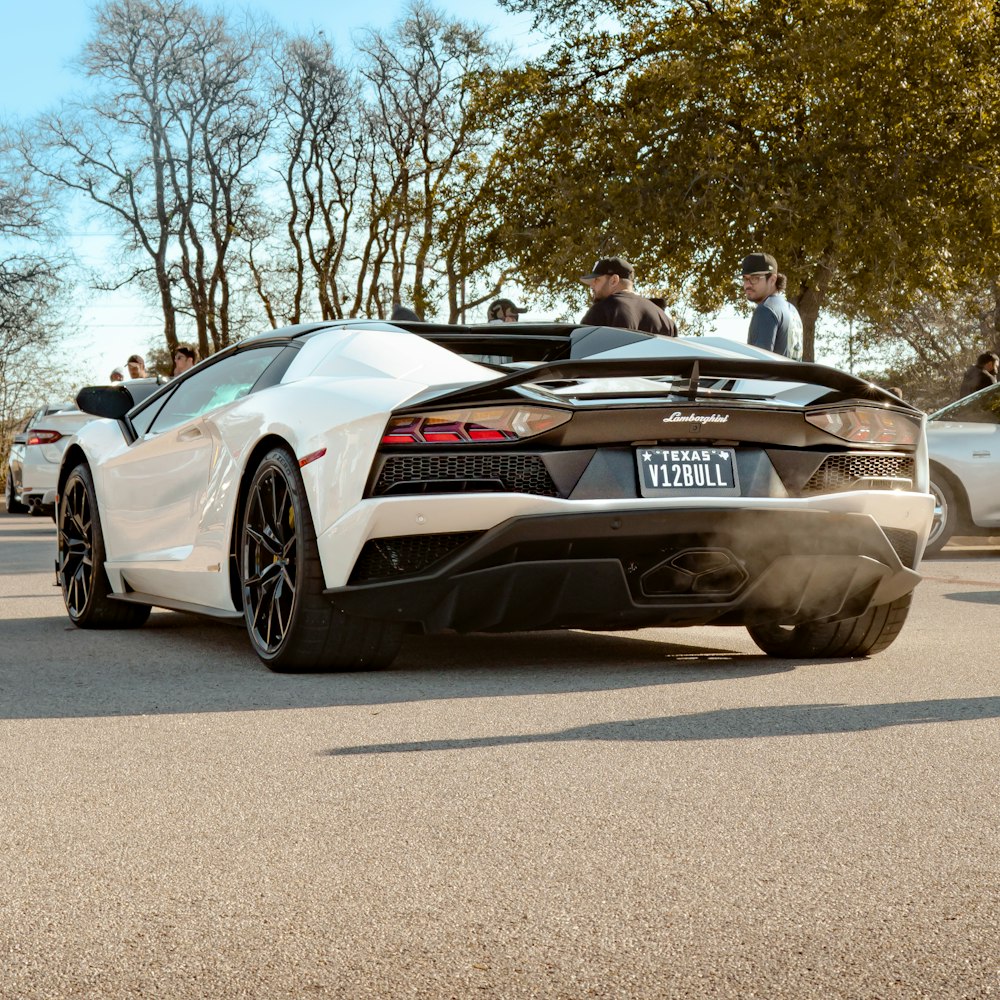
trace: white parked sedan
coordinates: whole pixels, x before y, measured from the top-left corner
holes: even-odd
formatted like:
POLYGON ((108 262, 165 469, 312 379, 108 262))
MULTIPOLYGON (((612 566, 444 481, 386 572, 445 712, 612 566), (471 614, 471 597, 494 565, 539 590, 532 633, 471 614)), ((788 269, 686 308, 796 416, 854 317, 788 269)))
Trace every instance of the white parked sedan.
POLYGON ((814 657, 863 656, 886 648, 903 627, 932 517, 922 413, 869 383, 837 370, 710 338, 664 338, 602 327, 518 324, 518 329, 333 320, 268 332, 221 352, 162 387, 131 384, 84 389, 79 406, 96 416, 68 447, 61 467, 57 573, 69 617, 80 628, 136 627, 154 606, 244 620, 254 651, 275 670, 355 669, 389 664, 405 632, 500 632, 570 628, 615 631, 649 626, 742 625, 771 656, 814 657))
POLYGON ((53 514, 57 475, 63 451, 70 435, 92 417, 81 412, 72 401, 50 403, 36 409, 20 427, 14 437, 9 456, 5 492, 5 505, 8 513, 53 514))
POLYGON ((1000 533, 1000 394, 1000 384, 986 388, 946 406, 929 417, 927 427, 928 448, 930 464, 930 489, 935 498, 935 517, 925 553, 930 554, 938 551, 955 535, 987 535, 1000 533))

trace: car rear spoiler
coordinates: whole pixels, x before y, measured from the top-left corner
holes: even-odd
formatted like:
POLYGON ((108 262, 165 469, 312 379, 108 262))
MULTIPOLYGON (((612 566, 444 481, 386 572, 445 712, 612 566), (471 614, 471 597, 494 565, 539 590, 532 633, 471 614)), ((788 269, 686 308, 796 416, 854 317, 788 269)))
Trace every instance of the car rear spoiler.
POLYGON ((718 381, 749 379, 780 382, 805 383, 831 390, 816 403, 830 404, 849 399, 863 399, 919 413, 918 409, 877 385, 835 368, 808 362, 757 360, 736 358, 690 357, 664 357, 611 360, 574 360, 545 363, 511 373, 490 382, 428 391, 411 400, 395 412, 402 414, 420 409, 428 403, 451 406, 509 401, 512 394, 507 391, 522 385, 542 385, 555 382, 564 384, 596 379, 629 378, 674 379, 663 387, 663 396, 682 396, 692 400, 710 395, 718 398, 718 381), (703 386, 705 379, 712 385, 703 386))

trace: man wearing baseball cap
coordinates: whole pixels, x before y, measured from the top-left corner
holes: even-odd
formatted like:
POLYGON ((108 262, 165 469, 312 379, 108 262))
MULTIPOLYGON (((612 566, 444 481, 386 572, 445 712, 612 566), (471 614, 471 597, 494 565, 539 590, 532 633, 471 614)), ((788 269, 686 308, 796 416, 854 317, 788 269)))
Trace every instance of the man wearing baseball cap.
POLYGON ((489 323, 510 323, 519 321, 519 315, 529 311, 525 308, 518 307, 512 300, 506 298, 500 298, 491 303, 487 312, 487 318, 489 323))
POLYGON ((743 285, 744 293, 749 301, 757 303, 748 330, 748 344, 768 350, 798 360, 802 358, 802 323, 798 312, 783 294, 787 286, 787 276, 778 273, 776 259, 768 253, 751 253, 742 260, 743 285))
POLYGON ((633 292, 634 268, 626 259, 617 256, 597 260, 589 273, 580 276, 580 280, 590 287, 593 303, 582 318, 581 323, 591 325, 617 327, 673 337, 677 337, 677 327, 672 317, 658 305, 633 292))

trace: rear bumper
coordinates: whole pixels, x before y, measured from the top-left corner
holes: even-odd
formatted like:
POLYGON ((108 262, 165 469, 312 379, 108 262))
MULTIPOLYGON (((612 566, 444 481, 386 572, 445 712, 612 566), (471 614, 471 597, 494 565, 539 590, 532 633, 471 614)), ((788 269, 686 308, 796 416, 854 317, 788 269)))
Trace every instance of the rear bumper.
POLYGON ((56 502, 57 492, 54 487, 49 489, 37 489, 33 488, 23 491, 21 495, 21 502, 29 506, 39 506, 43 508, 53 508, 56 502))
POLYGON ((428 632, 512 631, 563 628, 613 630, 652 626, 733 625, 773 622, 786 623, 854 618, 874 605, 885 604, 911 591, 921 579, 913 569, 924 539, 915 532, 882 529, 871 515, 814 510, 670 509, 517 516, 481 533, 421 573, 325 590, 336 609, 361 617, 410 623, 428 632))

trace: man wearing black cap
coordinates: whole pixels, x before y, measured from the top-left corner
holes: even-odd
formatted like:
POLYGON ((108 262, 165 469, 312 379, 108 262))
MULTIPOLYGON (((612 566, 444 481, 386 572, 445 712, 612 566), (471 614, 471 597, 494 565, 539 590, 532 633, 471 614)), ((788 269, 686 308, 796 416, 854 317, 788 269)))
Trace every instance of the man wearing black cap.
POLYGON ((744 293, 749 301, 757 304, 751 319, 748 335, 748 344, 801 361, 802 353, 802 323, 797 310, 787 300, 783 294, 787 285, 786 276, 778 273, 776 260, 772 255, 764 253, 752 253, 743 258, 742 267, 744 293))
POLYGON ((598 260, 590 273, 581 276, 580 280, 589 285, 593 299, 593 303, 581 320, 582 324, 624 328, 673 337, 677 337, 677 327, 673 319, 664 309, 633 291, 634 269, 628 261, 621 257, 611 257, 598 260))

